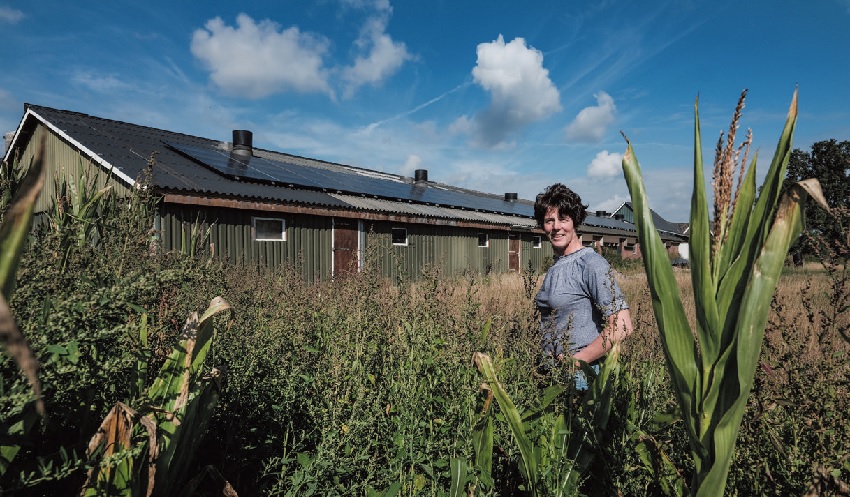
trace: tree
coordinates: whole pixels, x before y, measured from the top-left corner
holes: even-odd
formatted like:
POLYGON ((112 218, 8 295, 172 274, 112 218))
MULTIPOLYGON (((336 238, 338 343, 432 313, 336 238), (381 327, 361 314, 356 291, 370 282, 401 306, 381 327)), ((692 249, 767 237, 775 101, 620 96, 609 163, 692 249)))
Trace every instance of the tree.
MULTIPOLYGON (((797 149, 793 150, 790 157, 787 176, 783 185, 783 190, 802 179, 817 178, 820 182, 824 196, 830 206, 839 210, 850 207, 850 145, 850 141, 839 142, 835 139, 815 142, 811 147, 811 153, 797 149)), ((846 239, 844 234, 848 227, 843 225, 843 216, 835 216, 810 203, 806 208, 806 232, 827 241, 834 248, 846 248, 846 239)), ((812 253, 811 240, 802 236, 792 249, 798 255, 812 253)))

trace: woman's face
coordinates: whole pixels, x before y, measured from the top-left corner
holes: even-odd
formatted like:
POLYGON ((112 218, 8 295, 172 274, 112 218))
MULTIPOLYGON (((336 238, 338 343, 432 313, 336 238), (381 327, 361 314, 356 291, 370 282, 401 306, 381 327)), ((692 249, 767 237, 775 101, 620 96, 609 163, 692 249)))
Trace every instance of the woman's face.
POLYGON ((572 219, 568 216, 560 216, 557 207, 549 207, 547 210, 543 220, 543 228, 552 245, 553 250, 557 256, 562 256, 577 250, 582 246, 572 219))

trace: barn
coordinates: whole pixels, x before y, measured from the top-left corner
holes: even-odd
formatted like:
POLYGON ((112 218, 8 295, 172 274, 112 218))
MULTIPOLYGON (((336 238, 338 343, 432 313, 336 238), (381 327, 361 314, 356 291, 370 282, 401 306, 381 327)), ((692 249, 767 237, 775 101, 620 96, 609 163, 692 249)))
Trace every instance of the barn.
MULTIPOLYGON (((307 280, 326 280, 362 269, 366 254, 378 258, 383 275, 416 277, 426 265, 440 265, 449 275, 463 271, 498 272, 544 269, 553 255, 533 217, 533 203, 509 192, 496 195, 460 188, 429 180, 427 170, 417 170, 413 178, 254 147, 249 130, 228 130, 222 134, 231 140, 204 138, 27 103, 20 123, 10 138, 4 160, 8 163, 29 164, 38 142, 45 138, 48 179, 72 180, 80 167, 97 186, 110 185, 118 195, 127 195, 138 186, 141 173, 150 167, 152 186, 160 200, 153 225, 164 250, 187 250, 187 243, 195 243, 201 253, 239 263, 276 267, 295 264, 307 280)), ((635 227, 620 215, 590 215, 580 230, 585 245, 614 247, 625 255, 637 253, 635 227)), ((56 183, 48 180, 36 207, 36 213, 49 212, 57 195, 56 183)), ((686 238, 681 235, 664 240, 671 249, 686 238)))

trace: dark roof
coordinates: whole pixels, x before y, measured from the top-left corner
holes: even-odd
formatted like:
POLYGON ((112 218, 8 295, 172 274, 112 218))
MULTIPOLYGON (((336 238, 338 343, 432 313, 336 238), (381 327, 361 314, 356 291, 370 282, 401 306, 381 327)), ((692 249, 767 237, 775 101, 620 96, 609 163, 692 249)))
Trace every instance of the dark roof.
POLYGON ((80 113, 27 104, 26 110, 105 167, 110 167, 128 185, 132 184, 146 166, 150 158, 154 156, 153 184, 162 191, 281 201, 339 207, 353 207, 338 194, 416 203, 533 218, 533 202, 525 200, 506 201, 503 196, 493 195, 429 181, 417 182, 412 178, 255 148, 251 161, 264 162, 268 167, 291 168, 297 172, 293 175, 267 178, 259 174, 237 177, 215 163, 229 155, 231 143, 96 117, 80 113), (319 183, 330 178, 330 187, 319 183))
MULTIPOLYGON (((153 185, 162 192, 204 196, 215 196, 397 213, 472 220, 530 228, 536 226, 532 201, 520 199, 508 202, 504 197, 430 181, 418 182, 412 178, 268 150, 254 148, 249 163, 262 166, 252 174, 236 173, 226 162, 232 148, 230 143, 63 110, 25 103, 25 115, 14 139, 17 144, 35 129, 35 122, 42 123, 104 168, 109 168, 117 178, 131 187, 153 157, 153 185)), ((610 217, 588 215, 582 226, 634 232, 634 224, 610 217)), ((653 212, 658 230, 679 233, 672 225, 653 212)))

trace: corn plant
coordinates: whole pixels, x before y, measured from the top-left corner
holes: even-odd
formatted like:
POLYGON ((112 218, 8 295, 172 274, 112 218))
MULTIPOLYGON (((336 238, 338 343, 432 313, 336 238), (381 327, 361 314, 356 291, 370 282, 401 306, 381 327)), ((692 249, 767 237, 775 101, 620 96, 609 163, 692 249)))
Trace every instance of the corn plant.
MULTIPOLYGON (((34 160, 11 201, 0 225, 0 338, 4 351, 13 358, 25 375, 33 390, 33 396, 23 404, 16 407, 13 412, 3 413, 0 423, 0 477, 4 474, 20 449, 19 438, 27 433, 36 423, 38 416, 45 413, 40 384, 37 375, 38 363, 26 339, 17 326, 8 303, 14 290, 16 274, 21 255, 27 240, 32 222, 35 202, 44 184, 43 159, 44 142, 42 141, 34 160)), ((0 384, 0 394, 6 395, 4 387, 0 384)))
MULTIPOLYGON (((581 418, 572 409, 552 409, 554 401, 572 389, 557 383, 544 391, 539 408, 522 412, 501 385, 489 356, 476 352, 472 359, 487 382, 488 397, 481 417, 476 425, 474 435, 477 467, 481 473, 481 483, 491 485, 493 438, 491 399, 495 397, 500 411, 507 422, 520 451, 521 461, 520 468, 532 496, 557 496, 578 495, 582 477, 595 456, 594 443, 600 440, 607 424, 613 401, 613 390, 619 374, 619 343, 614 343, 600 370, 599 374, 581 400, 581 418)), ((595 374, 589 366, 583 365, 586 375, 595 374)), ((453 472, 453 488, 459 486, 456 479, 453 472)), ((461 467, 457 473, 465 473, 461 467)))
POLYGON ((88 452, 95 464, 89 472, 82 495, 162 496, 175 495, 186 477, 186 473, 213 413, 218 397, 219 374, 217 370, 205 376, 202 367, 211 346, 214 331, 211 317, 231 307, 222 298, 216 297, 201 318, 194 312, 184 325, 181 340, 168 357, 158 376, 144 394, 136 409, 119 402, 110 411, 89 444, 88 452))
POLYGON ((772 297, 790 245, 802 230, 804 204, 810 195, 827 209, 817 179, 805 180, 793 186, 779 198, 790 154, 797 113, 797 94, 795 90, 783 132, 761 189, 756 191, 755 160, 746 168, 751 132, 742 146, 735 146, 735 135, 746 95, 743 91, 724 144, 722 132, 716 148, 714 175, 714 220, 710 226, 703 174, 698 99, 695 105, 694 187, 691 206, 691 272, 696 310, 696 332, 691 332, 666 250, 654 226, 638 162, 629 142, 622 162, 625 178, 629 188, 654 311, 673 388, 688 436, 695 467, 690 486, 691 494, 699 496, 719 496, 723 494, 742 418, 753 383, 772 297), (732 178, 739 167, 737 182, 732 178))
POLYGON ((61 179, 54 177, 54 187, 56 194, 53 205, 53 210, 50 216, 50 225, 62 238, 62 248, 65 260, 67 259, 72 246, 83 247, 88 241, 98 241, 103 235, 97 231, 103 227, 100 217, 106 214, 104 211, 114 206, 110 194, 112 187, 108 185, 98 189, 96 184, 97 176, 92 173, 90 166, 85 166, 80 160, 75 171, 68 167, 68 176, 61 179))

